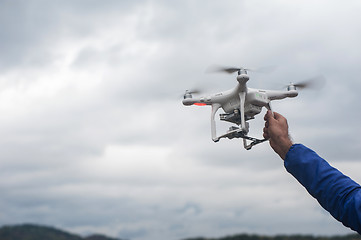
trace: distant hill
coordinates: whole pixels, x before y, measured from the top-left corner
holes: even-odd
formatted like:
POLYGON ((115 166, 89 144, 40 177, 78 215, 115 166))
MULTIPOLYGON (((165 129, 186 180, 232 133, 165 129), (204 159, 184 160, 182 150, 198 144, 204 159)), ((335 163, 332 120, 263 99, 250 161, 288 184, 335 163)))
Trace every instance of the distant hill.
POLYGON ((361 240, 361 235, 357 234, 353 234, 340 236, 332 236, 328 237, 324 236, 300 235, 286 235, 268 236, 256 235, 240 234, 238 235, 229 236, 218 238, 203 238, 201 237, 197 238, 193 238, 183 239, 186 240, 361 240))
POLYGON ((121 239, 107 237, 103 235, 93 235, 86 237, 82 237, 78 235, 72 234, 52 227, 42 226, 31 224, 24 224, 22 225, 8 226, 4 226, 0 228, 0 240, 119 240, 121 239))
MULTIPOLYGON (((86 237, 82 237, 78 235, 69 233, 52 227, 36 225, 32 224, 22 224, 24 225, 4 226, 0 228, 0 240, 122 240, 117 238, 112 238, 102 235, 97 234, 86 237)), ((201 238, 203 237, 183 239, 186 240, 361 240, 361 235, 355 234, 340 236, 325 237, 323 236, 301 235, 280 235, 271 237, 271 236, 254 235, 242 234, 237 235, 229 236, 218 238, 201 238)))
POLYGON ((96 235, 93 235, 83 238, 85 240, 121 240, 117 238, 112 238, 102 235, 98 234, 94 234, 96 235))

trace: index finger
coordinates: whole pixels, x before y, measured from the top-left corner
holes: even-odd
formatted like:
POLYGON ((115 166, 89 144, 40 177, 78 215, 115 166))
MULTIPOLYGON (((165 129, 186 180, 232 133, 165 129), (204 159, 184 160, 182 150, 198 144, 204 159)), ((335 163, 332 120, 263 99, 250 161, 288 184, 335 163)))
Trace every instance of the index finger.
POLYGON ((264 117, 265 122, 266 121, 270 121, 271 119, 275 119, 274 114, 274 112, 270 110, 268 110, 264 117))

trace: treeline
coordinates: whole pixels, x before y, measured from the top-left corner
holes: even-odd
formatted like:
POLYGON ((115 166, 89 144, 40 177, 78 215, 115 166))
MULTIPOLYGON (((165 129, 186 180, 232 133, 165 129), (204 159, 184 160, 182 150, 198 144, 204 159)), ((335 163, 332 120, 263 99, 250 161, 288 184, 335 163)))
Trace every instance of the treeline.
MULTIPOLYGON (((97 234, 86 237, 82 237, 78 235, 69 233, 52 227, 42 226, 31 224, 23 224, 25 225, 4 226, 0 228, 0 240, 120 240, 122 239, 108 237, 106 236, 97 234)), ((361 240, 361 235, 355 234, 340 236, 332 236, 328 237, 324 236, 302 235, 290 235, 266 236, 258 235, 241 234, 237 235, 229 236, 218 238, 205 238, 201 237, 184 239, 185 240, 361 240)))
POLYGON ((23 224, 25 225, 6 226, 0 227, 0 240, 122 240, 120 239, 107 237, 107 236, 97 234, 86 237, 82 237, 78 235, 72 234, 52 227, 42 226, 30 224, 23 224))
POLYGON ((340 236, 324 236, 302 235, 286 235, 268 236, 256 235, 242 234, 238 234, 240 235, 235 235, 218 238, 202 238, 204 237, 193 238, 183 239, 186 240, 361 240, 361 235, 357 234, 353 234, 340 236))

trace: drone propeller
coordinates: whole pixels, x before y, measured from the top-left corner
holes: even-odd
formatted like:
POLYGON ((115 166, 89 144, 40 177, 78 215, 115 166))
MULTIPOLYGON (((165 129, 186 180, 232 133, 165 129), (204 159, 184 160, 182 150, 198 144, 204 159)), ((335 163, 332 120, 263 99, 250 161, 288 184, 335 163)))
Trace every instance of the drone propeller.
POLYGON ((187 90, 186 89, 185 94, 199 94, 201 91, 198 89, 194 89, 192 90, 187 90))
POLYGON ((317 76, 303 81, 295 84, 291 83, 289 85, 285 86, 287 88, 291 86, 293 86, 297 89, 313 89, 318 90, 322 88, 324 86, 325 82, 325 77, 323 76, 317 76))
POLYGON ((256 69, 252 69, 240 67, 241 68, 233 67, 225 67, 217 66, 213 66, 209 68, 207 72, 224 72, 230 74, 234 73, 235 72, 239 72, 242 70, 246 71, 264 73, 268 73, 272 71, 276 68, 275 66, 271 66, 263 67, 256 69))
POLYGON ((242 70, 249 71, 253 71, 250 69, 241 68, 231 67, 222 67, 216 66, 218 67, 213 67, 211 68, 211 72, 225 72, 229 74, 231 74, 235 72, 238 72, 242 70))
POLYGON ((235 72, 239 72, 241 69, 242 68, 237 68, 231 67, 229 68, 221 68, 217 71, 221 72, 225 72, 231 74, 235 72))

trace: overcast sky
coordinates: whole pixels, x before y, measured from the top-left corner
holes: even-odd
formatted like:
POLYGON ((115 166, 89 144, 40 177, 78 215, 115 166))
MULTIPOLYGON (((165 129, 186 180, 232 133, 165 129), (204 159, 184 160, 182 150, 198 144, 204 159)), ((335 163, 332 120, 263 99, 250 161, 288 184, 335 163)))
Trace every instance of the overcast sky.
MULTIPOLYGON (((297 98, 273 102, 274 109, 287 117, 293 139, 310 147, 356 181, 361 182, 360 98, 361 26, 361 1, 288 1, 284 0, 208 1, 167 1, 163 0, 129 1, 0 0, 0 225, 27 223, 45 224, 80 234, 101 233, 115 237, 139 240, 179 239, 198 236, 216 237, 239 233, 276 234, 309 234, 324 235, 353 233, 337 222, 284 170, 283 163, 266 142, 246 152, 240 139, 223 139, 218 143, 213 143, 210 136, 210 107, 184 107, 181 102, 184 90, 198 87, 210 92, 228 90, 236 85, 235 75, 205 73, 210 65, 220 65, 252 68, 278 66, 271 74, 250 73, 249 87, 272 89, 280 89, 283 85, 322 75, 328 80, 320 91, 302 91, 297 98)), ((264 111, 250 122, 252 136, 261 137, 264 111)))

